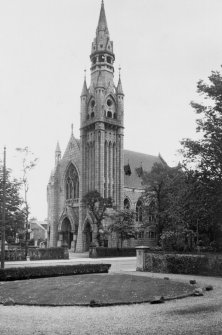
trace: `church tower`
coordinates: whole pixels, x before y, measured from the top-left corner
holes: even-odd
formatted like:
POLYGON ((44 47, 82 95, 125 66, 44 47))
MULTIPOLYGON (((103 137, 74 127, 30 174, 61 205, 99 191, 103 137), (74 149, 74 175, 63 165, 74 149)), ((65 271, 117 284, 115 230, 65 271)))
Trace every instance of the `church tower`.
POLYGON ((120 76, 117 88, 114 83, 114 66, 115 56, 113 50, 113 43, 110 39, 103 1, 102 0, 98 24, 96 31, 96 35, 92 43, 90 59, 91 61, 91 78, 89 87, 87 87, 86 78, 84 80, 81 96, 80 151, 81 155, 80 172, 81 170, 80 185, 80 196, 79 219, 77 246, 76 251, 78 252, 85 251, 87 243, 87 233, 90 237, 90 241, 94 241, 96 234, 93 230, 93 225, 91 221, 90 225, 90 231, 85 228, 89 226, 89 218, 86 208, 83 207, 82 198, 90 191, 97 190, 103 198, 112 197, 115 208, 119 209, 123 207, 123 190, 124 186, 123 161, 123 127, 124 105, 124 96, 120 76))
POLYGON ((91 53, 90 57, 91 63, 91 81, 88 89, 85 78, 81 95, 81 127, 80 131, 81 143, 81 169, 82 173, 81 178, 81 193, 82 197, 90 191, 97 190, 104 198, 111 197, 116 208, 121 208, 123 204, 123 132, 124 96, 120 77, 116 88, 114 84, 114 66, 115 56, 113 50, 113 43, 110 39, 103 1, 102 1, 99 19, 95 37, 92 43, 91 53))

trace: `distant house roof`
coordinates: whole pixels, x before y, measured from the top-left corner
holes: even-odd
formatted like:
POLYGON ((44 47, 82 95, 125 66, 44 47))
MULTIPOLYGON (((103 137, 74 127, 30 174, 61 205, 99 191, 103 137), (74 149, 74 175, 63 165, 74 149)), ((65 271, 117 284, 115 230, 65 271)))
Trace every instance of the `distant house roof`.
POLYGON ((144 188, 142 184, 141 183, 142 180, 138 172, 143 171, 141 170, 145 171, 150 172, 154 163, 163 163, 161 156, 155 156, 136 152, 127 150, 124 150, 124 187, 139 189, 143 189, 144 188), (138 169, 137 171, 135 170, 138 169))
POLYGON ((30 220, 30 225, 32 230, 40 230, 38 229, 43 230, 45 231, 47 228, 47 224, 44 223, 46 222, 42 221, 34 221, 30 220), (46 225, 46 227, 44 226, 46 225))
POLYGON ((46 230, 47 230, 48 224, 46 223, 40 223, 41 226, 46 230))

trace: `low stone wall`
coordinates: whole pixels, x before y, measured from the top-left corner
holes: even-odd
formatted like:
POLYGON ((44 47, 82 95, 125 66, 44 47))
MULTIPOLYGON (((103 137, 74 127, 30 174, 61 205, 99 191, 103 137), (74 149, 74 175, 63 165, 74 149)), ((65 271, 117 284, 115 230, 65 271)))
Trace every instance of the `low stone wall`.
MULTIPOLYGON (((68 249, 66 248, 61 248, 57 247, 59 248, 28 248, 28 255, 30 258, 30 260, 38 260, 57 259, 68 259, 69 257, 68 249)), ((25 249, 21 248, 23 249, 13 249, 5 250, 5 261, 21 261, 26 260, 25 253, 25 249)))
POLYGON ((28 249, 28 255, 30 258, 30 260, 39 260, 58 259, 69 259, 69 256, 68 249, 64 247, 59 247, 55 248, 36 248, 28 249))
MULTIPOLYGON (((9 250, 5 250, 5 261, 21 261, 26 259, 25 256, 25 249, 7 249, 9 250)), ((1 256, 1 252, 0 254, 1 256)))
POLYGON ((158 272, 166 273, 185 274, 207 275, 214 276, 222 276, 222 254, 177 254, 173 253, 153 252, 149 250, 149 248, 141 246, 143 247, 137 247, 137 262, 136 267, 137 271, 158 272))

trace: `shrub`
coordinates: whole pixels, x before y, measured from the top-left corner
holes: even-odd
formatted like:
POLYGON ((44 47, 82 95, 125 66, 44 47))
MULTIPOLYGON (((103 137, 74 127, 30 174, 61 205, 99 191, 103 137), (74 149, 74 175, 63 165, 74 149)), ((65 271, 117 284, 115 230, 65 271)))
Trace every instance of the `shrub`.
POLYGON ((186 230, 180 231, 167 231, 162 234, 160 240, 161 238, 161 245, 164 251, 180 251, 178 252, 185 251, 190 251, 194 250, 194 234, 192 230, 184 229, 186 230))
POLYGON ((173 254, 169 254, 167 255, 166 256, 166 262, 167 268, 170 273, 191 274, 197 274, 201 273, 206 269, 206 265, 208 261, 206 256, 202 255, 183 255, 173 254))
POLYGON ((39 278, 47 277, 51 277, 71 275, 85 274, 94 273, 107 273, 111 265, 109 264, 80 264, 78 265, 69 265, 49 266, 45 266, 17 268, 12 268, 0 269, 0 281, 6 281, 19 280, 39 278))

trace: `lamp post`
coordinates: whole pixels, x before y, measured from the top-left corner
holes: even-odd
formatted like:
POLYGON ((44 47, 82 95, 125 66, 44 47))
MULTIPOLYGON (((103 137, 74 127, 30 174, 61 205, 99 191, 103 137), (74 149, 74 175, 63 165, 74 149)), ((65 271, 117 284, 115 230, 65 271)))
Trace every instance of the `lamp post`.
POLYGON ((3 190, 2 209, 2 217, 1 234, 1 269, 4 269, 5 255, 5 212, 6 194, 6 147, 4 147, 4 151, 3 170, 3 190))

